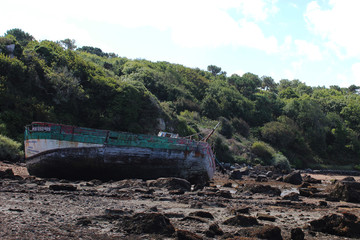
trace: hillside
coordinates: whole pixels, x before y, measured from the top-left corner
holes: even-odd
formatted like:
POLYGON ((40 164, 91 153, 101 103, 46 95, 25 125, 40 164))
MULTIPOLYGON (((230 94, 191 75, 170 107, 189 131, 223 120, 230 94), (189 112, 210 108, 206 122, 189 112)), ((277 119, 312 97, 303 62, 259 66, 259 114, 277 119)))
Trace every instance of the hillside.
MULTIPOLYGON (((15 144, 11 139, 22 143, 24 126, 34 121, 53 122, 95 128, 153 134, 163 130, 179 133, 183 137, 192 135, 201 138, 197 133, 205 134, 220 121, 222 125, 210 140, 219 161, 237 163, 276 165, 286 169, 290 165, 297 168, 314 167, 331 167, 360 168, 360 139, 360 97, 358 93, 359 87, 354 85, 347 88, 333 86, 329 88, 308 86, 299 80, 281 79, 278 84, 269 76, 260 77, 253 73, 247 73, 241 76, 234 74, 229 76, 218 66, 210 65, 207 70, 189 68, 182 65, 165 62, 153 62, 142 59, 129 59, 113 53, 104 53, 101 49, 89 46, 76 48, 75 42, 67 39, 56 42, 44 40, 39 42, 29 34, 19 29, 11 29, 0 38, 0 133, 3 137, 1 158, 6 159, 21 152, 7 149, 15 144)), ((22 147, 16 144, 17 149, 22 147)))

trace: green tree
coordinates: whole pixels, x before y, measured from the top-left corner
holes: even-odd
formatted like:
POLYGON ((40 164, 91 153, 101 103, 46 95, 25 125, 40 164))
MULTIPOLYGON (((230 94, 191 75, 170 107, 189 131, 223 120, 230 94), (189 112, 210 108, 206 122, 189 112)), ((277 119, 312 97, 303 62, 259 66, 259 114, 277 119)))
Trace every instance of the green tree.
POLYGON ((74 39, 70 39, 68 38, 60 41, 61 45, 65 47, 65 49, 71 50, 75 50, 77 47, 75 43, 75 40, 74 39))
POLYGON ((212 73, 213 76, 215 76, 221 72, 221 67, 218 67, 214 65, 209 65, 207 68, 208 71, 212 73))
POLYGON ((277 85, 274 80, 274 79, 269 76, 262 76, 261 79, 261 88, 267 91, 275 92, 277 87, 277 85))
POLYGON ((35 38, 33 36, 28 33, 27 33, 20 29, 16 28, 9 30, 5 33, 5 36, 10 35, 14 36, 18 42, 19 42, 21 46, 25 46, 30 42, 35 40, 35 38))
POLYGON ((245 73, 241 78, 238 74, 234 74, 228 79, 229 83, 234 85, 238 91, 248 98, 252 98, 254 93, 258 92, 258 91, 261 86, 261 82, 260 78, 256 75, 251 73, 245 73))

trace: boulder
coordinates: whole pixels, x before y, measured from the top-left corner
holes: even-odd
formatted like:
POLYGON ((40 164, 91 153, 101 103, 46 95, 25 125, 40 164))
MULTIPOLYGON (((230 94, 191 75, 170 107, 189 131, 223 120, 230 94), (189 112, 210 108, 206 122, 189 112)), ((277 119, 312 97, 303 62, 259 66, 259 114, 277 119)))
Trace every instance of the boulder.
POLYGON ((69 184, 54 184, 49 186, 49 189, 55 191, 76 191, 77 189, 77 187, 73 185, 69 184))
POLYGON ((125 216, 120 224, 120 225, 127 233, 142 234, 146 233, 149 234, 158 234, 171 237, 176 230, 167 217, 160 213, 137 213, 131 217, 125 216))
POLYGON ((158 178, 160 179, 152 180, 148 180, 147 183, 148 187, 152 187, 165 188, 169 190, 178 190, 189 191, 191 190, 191 186, 190 182, 184 179, 178 178, 158 178))
POLYGON ((359 182, 351 181, 338 181, 334 186, 331 191, 329 195, 329 199, 340 201, 340 200, 348 202, 356 203, 360 203, 360 184, 359 182))
POLYGON ((258 238, 263 239, 282 240, 281 230, 279 227, 271 225, 268 225, 261 227, 253 232, 251 235, 258 238))
POLYGON ((301 196, 308 197, 315 197, 315 194, 320 192, 321 191, 314 187, 309 187, 307 188, 300 188, 298 189, 301 196))
POLYGON ((209 231, 213 232, 215 236, 216 235, 223 235, 224 233, 222 229, 220 228, 218 224, 214 223, 209 226, 209 231))
POLYGON ((350 213, 344 213, 343 216, 337 214, 333 214, 325 216, 320 219, 311 221, 310 224, 310 229, 314 231, 322 232, 339 236, 345 237, 356 238, 360 238, 360 223, 357 217, 350 213))
POLYGON ((249 207, 244 207, 236 209, 231 209, 231 210, 230 212, 235 215, 240 214, 248 214, 250 213, 250 209, 252 208, 249 207))
POLYGON ((232 183, 230 182, 226 182, 228 183, 223 184, 223 187, 226 187, 231 188, 232 187, 232 183))
POLYGON ((221 190, 216 193, 217 196, 229 199, 232 199, 232 196, 230 191, 225 190, 221 190))
POLYGON ((266 239, 277 240, 281 240, 283 239, 281 235, 281 230, 279 227, 271 225, 264 225, 266 226, 261 226, 251 227, 240 229, 237 233, 237 235, 242 236, 238 238, 230 238, 233 239, 266 239))
POLYGON ((199 240, 203 239, 203 238, 196 234, 186 230, 177 230, 176 233, 176 238, 174 239, 179 240, 199 240))
POLYGON ((223 222, 223 224, 228 225, 237 226, 246 227, 250 226, 259 225, 259 224, 256 218, 250 216, 238 215, 234 216, 236 217, 232 217, 223 222))
POLYGON ((230 179, 234 179, 238 180, 242 179, 242 177, 243 175, 241 171, 237 169, 238 170, 235 170, 231 171, 230 175, 230 179))
POLYGON ((291 229, 291 240, 304 240, 304 233, 301 228, 293 228, 295 229, 291 229))
POLYGON ((6 171, 0 171, 0 179, 7 179, 20 180, 24 179, 20 176, 16 175, 14 175, 13 170, 9 168, 9 169, 4 170, 6 171))
POLYGON ((291 184, 298 185, 302 184, 303 180, 301 175, 300 172, 301 171, 294 171, 289 174, 285 176, 284 177, 283 181, 291 184))
POLYGON ((303 181, 308 183, 317 184, 321 184, 322 182, 321 180, 317 179, 314 178, 309 175, 305 175, 303 178, 303 181))
POLYGON ((258 174, 255 180, 257 182, 268 182, 268 180, 267 176, 263 174, 259 174, 259 176, 258 174))
POLYGON ((355 182, 356 181, 354 177, 349 176, 347 177, 346 177, 340 181, 348 181, 355 182))
POLYGON ((268 221, 275 222, 276 220, 276 218, 275 217, 268 214, 260 213, 257 214, 257 219, 259 220, 268 221))
POLYGON ((272 195, 276 196, 280 196, 281 194, 281 190, 279 188, 273 187, 269 185, 250 185, 245 187, 245 190, 247 190, 254 194, 257 193, 272 195))
POLYGON ((203 211, 196 211, 191 213, 190 212, 189 216, 194 216, 203 218, 214 219, 213 215, 209 212, 203 211))
POLYGON ((295 192, 292 192, 288 194, 283 196, 282 199, 285 200, 296 201, 300 201, 299 196, 299 194, 295 192))

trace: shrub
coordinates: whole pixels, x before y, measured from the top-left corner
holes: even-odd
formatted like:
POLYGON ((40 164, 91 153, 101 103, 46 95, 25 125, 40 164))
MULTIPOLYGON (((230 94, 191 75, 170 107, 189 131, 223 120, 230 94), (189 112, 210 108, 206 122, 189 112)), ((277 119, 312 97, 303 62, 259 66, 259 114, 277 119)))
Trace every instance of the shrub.
POLYGON ((273 158, 273 165, 277 168, 281 170, 283 170, 290 171, 291 167, 289 162, 287 158, 281 153, 276 153, 273 158))
POLYGON ((264 142, 258 141, 256 142, 254 142, 251 148, 251 152, 261 159, 265 165, 271 165, 271 163, 274 153, 275 155, 275 150, 269 145, 264 142))
POLYGON ((218 135, 213 142, 213 147, 215 155, 218 160, 222 162, 228 162, 233 163, 234 161, 234 159, 230 152, 229 148, 225 141, 220 137, 218 135))
POLYGON ((221 117, 220 119, 221 123, 221 127, 219 131, 221 135, 222 134, 224 136, 228 139, 230 139, 232 137, 233 133, 233 128, 229 121, 225 118, 221 117))
POLYGON ((247 122, 240 118, 234 118, 230 121, 235 131, 235 132, 240 134, 241 135, 245 137, 248 137, 250 132, 250 127, 247 123, 247 122))
POLYGON ((22 156, 23 155, 23 151, 20 150, 21 144, 5 136, 1 135, 0 136, 0 160, 8 160, 15 161, 19 160, 22 156))

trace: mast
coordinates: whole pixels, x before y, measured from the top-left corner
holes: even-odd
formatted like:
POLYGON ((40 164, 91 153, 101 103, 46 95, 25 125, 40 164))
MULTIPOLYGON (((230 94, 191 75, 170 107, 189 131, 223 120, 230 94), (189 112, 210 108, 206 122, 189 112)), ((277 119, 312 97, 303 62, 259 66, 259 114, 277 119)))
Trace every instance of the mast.
POLYGON ((217 123, 217 124, 212 130, 202 141, 207 142, 207 141, 215 131, 216 129, 220 124, 220 122, 217 123))

